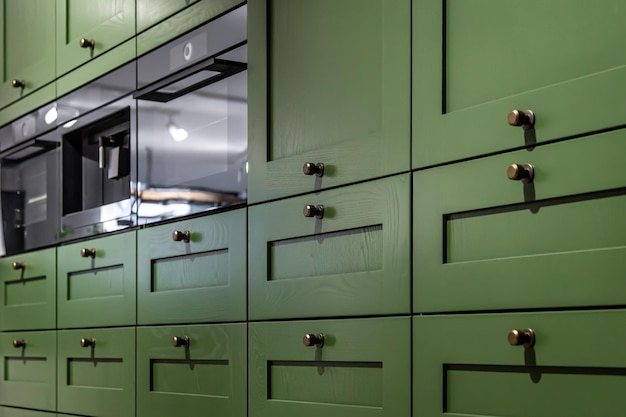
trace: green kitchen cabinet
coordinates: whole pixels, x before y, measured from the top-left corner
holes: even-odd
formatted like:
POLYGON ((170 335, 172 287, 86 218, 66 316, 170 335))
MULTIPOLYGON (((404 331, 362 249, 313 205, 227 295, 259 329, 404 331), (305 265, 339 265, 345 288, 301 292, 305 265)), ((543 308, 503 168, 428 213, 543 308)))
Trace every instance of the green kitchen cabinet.
POLYGON ((28 95, 53 81, 55 77, 55 1, 45 0, 3 0, 0 5, 0 50, 3 65, 0 65, 0 109, 28 95))
POLYGON ((72 0, 56 0, 56 17, 57 21, 56 32, 56 75, 60 76, 121 44, 135 35, 135 0, 98 0, 94 1, 72 0))
POLYGON ((25 407, 34 409, 56 411, 56 331, 7 332, 0 333, 0 353, 2 360, 0 364, 0 373, 4 376, 0 381, 0 404, 7 406, 25 407))
POLYGON ((127 328, 62 330, 58 332, 57 373, 58 411, 66 413, 103 417, 113 417, 122 416, 131 417, 135 415, 135 328, 127 328))
POLYGON ((350 417, 406 416, 410 414, 411 403, 410 388, 410 318, 406 317, 279 322, 258 322, 249 324, 249 415, 259 417, 305 416, 350 417))
POLYGON ((249 319, 263 319, 395 314, 410 313, 410 176, 406 174, 369 182, 249 207, 248 249, 249 253, 248 292, 249 319))
POLYGON ((246 367, 247 351, 247 328, 245 323, 237 324, 204 325, 169 327, 138 327, 137 332, 137 417, 162 417, 196 415, 200 409, 203 414, 236 417, 245 416, 247 411, 246 367))
POLYGON ((143 229, 138 232, 138 289, 138 324, 190 323, 199 322, 246 321, 246 209, 241 209, 143 229))
POLYGON ((413 179, 414 312, 439 312, 622 305, 626 287, 622 272, 626 267, 626 235, 620 225, 624 223, 623 212, 626 202, 626 165, 622 162, 626 149, 626 130, 617 130, 589 137, 539 146, 532 150, 522 150, 416 172, 413 179), (532 182, 513 181, 507 176, 526 172, 526 164, 533 166, 534 178, 532 182))
POLYGON ((620 51, 624 50, 626 3, 621 0, 601 0, 593 3, 583 2, 532 0, 514 3, 489 0, 461 1, 424 0, 413 3, 413 96, 412 107, 413 169, 579 135, 623 125, 626 105, 622 92, 626 87, 626 60, 620 51), (524 127, 509 126, 509 115, 512 110, 531 110, 534 114, 534 128, 526 119, 524 127))
POLYGON ((413 417, 462 416, 521 417, 533 416, 540 417, 563 416, 579 417, 619 415, 623 409, 623 394, 626 389, 626 357, 623 353, 623 347, 626 343, 626 332, 622 331, 626 316, 625 310, 545 312, 471 315, 423 316, 413 318, 413 417))
POLYGON ((56 328, 56 251, 54 247, 13 256, 5 257, 0 259, 0 299, 4 301, 0 307, 0 329, 4 331, 8 330, 51 329, 56 328))
POLYGON ((58 328, 129 325, 136 324, 136 235, 134 231, 94 239, 58 247, 58 256, 57 275, 58 279, 57 294, 58 328))
POLYGON ((249 85, 249 201, 253 203, 406 171, 410 168, 410 38, 411 0, 320 0, 316 1, 300 0, 286 1, 260 0, 248 3, 249 85))
POLYGON ((60 414, 37 411, 29 409, 18 408, 8 407, 4 407, 0 406, 0 417, 64 417, 60 414))

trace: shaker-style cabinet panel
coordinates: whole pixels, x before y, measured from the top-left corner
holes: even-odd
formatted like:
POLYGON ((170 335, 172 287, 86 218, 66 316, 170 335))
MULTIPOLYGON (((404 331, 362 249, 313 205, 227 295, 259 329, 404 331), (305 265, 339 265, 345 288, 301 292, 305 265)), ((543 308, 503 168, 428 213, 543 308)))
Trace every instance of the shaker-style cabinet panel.
POLYGON ((57 55, 56 64, 56 75, 60 76, 113 48, 135 35, 135 0, 98 0, 94 1, 72 0, 56 0, 56 17, 57 21, 56 32, 57 55))
POLYGON ((258 322, 249 324, 249 415, 259 417, 312 416, 341 417, 358 417, 409 416, 411 406, 410 383, 410 317, 396 318, 382 318, 278 322, 258 322))
POLYGON ((150 324, 237 321, 244 321, 246 317, 246 209, 241 209, 148 228, 138 231, 138 324, 150 324))
POLYGON ((137 417, 155 417, 188 416, 201 414, 228 417, 238 417, 245 416, 247 412, 246 366, 247 354, 247 330, 246 323, 238 324, 203 325, 167 327, 138 327, 137 332, 137 417))
POLYGON ((410 178, 407 174, 249 207, 248 249, 249 253, 248 297, 249 319, 260 319, 395 314, 410 313, 410 178))
MULTIPOLYGON (((0 4, 0 43, 0 64, 0 109, 14 102, 53 81, 55 76, 55 0, 3 0, 0 4)), ((54 99, 54 91, 49 99, 54 99)))
POLYGON ((58 328, 130 325, 136 324, 136 235, 134 231, 80 242, 58 247, 58 279, 57 294, 58 328))
POLYGON ((2 302, 0 306, 0 330, 7 330, 52 329, 56 328, 56 252, 55 248, 50 248, 0 259, 0 298, 2 302))
POLYGON ((522 150, 416 172, 413 179, 414 312, 436 312, 623 305, 626 288, 623 272, 626 268, 626 234, 623 227, 626 202, 626 164, 622 161, 626 148, 626 130, 617 130, 594 136, 539 146, 532 150, 522 150))
POLYGON ((261 0, 248 3, 249 43, 249 202, 257 202, 406 171, 410 168, 410 0, 289 0, 261 0))
POLYGON ((626 314, 624 310, 549 312, 498 314, 427 316, 413 317, 413 417, 464 416, 525 417, 529 416, 556 417, 564 416, 579 417, 621 415, 623 408, 623 395, 626 390, 626 357, 623 349, 626 344, 626 334, 623 330, 626 314))
POLYGON ((413 2, 413 104, 413 169, 557 139, 625 125, 626 100, 622 93, 626 88, 626 57, 624 50, 626 3, 621 0, 604 0, 585 2, 531 0, 517 3, 487 0, 422 0, 413 2))

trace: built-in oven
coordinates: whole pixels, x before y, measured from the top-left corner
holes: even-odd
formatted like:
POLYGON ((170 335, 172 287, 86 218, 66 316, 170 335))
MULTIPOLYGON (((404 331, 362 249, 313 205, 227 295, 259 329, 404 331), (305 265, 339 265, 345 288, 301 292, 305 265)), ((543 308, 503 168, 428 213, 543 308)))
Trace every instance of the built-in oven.
POLYGON ((138 222, 143 224, 245 202, 247 195, 247 8, 243 5, 139 58, 137 62, 137 91, 134 96, 137 100, 138 152, 138 181, 136 190, 138 222))

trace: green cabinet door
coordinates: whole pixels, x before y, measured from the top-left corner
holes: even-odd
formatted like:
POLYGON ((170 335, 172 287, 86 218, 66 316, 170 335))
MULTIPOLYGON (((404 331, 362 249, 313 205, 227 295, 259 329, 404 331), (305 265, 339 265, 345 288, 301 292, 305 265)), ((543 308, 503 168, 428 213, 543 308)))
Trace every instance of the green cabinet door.
POLYGON ((623 18, 626 14, 626 3, 621 0, 604 0, 585 2, 531 0, 517 3, 488 0, 463 1, 424 0, 413 3, 413 167, 418 168, 550 140, 559 139, 623 125, 626 102, 622 93, 626 88, 626 59, 622 40, 626 35, 623 18), (508 125, 508 115, 513 109, 534 111, 535 117, 534 129, 526 130, 508 125))
POLYGON ((155 324, 230 321, 244 321, 246 317, 246 209, 241 209, 144 229, 138 232, 138 324, 155 324), (185 241, 185 234, 189 233, 189 241, 185 241))
POLYGON ((626 286, 622 271, 626 269, 626 235, 623 230, 624 221, 623 210, 626 204, 626 165, 622 162, 626 149, 626 130, 618 130, 589 137, 535 147, 533 151, 524 150, 416 172, 413 179, 414 241, 414 312, 518 309, 614 305, 623 305, 626 286), (531 164, 534 168, 534 180, 529 183, 508 180, 507 174, 512 164, 531 164))
POLYGON ((0 330, 54 329, 56 325, 56 252, 55 248, 51 248, 0 259, 0 299, 4 301, 0 306, 0 330))
POLYGON ((59 76, 85 63, 118 45, 135 35, 135 0, 98 0, 94 1, 74 0, 56 0, 56 16, 57 20, 56 33, 57 54, 56 65, 56 75, 59 76), (88 43, 80 43, 83 38, 88 43))
POLYGON ((3 56, 0 68, 0 108, 25 96, 51 82, 55 77, 55 1, 45 0, 3 0, 0 9, 0 52, 3 56), (14 88, 13 79, 18 82, 14 88))
POLYGON ((0 406, 0 417, 64 417, 59 414, 37 411, 29 409, 16 408, 8 407, 4 407, 0 406))
POLYGON ((249 202, 257 202, 405 171, 410 168, 410 0, 344 0, 292 1, 260 0, 248 3, 249 39, 249 202), (304 163, 323 164, 324 168, 322 177, 311 169, 308 176, 303 173, 304 163))
POLYGON ((248 249, 249 253, 248 296, 249 319, 316 317, 409 313, 410 309, 410 178, 407 174, 398 176, 249 207, 248 249), (322 219, 315 217, 318 206, 324 206, 322 219), (303 216, 308 206, 309 212, 310 218, 303 216))
POLYGON ((242 324, 205 325, 170 327, 141 327, 137 329, 137 417, 161 417, 197 415, 201 409, 201 414, 228 417, 238 417, 245 416, 247 411, 246 367, 247 349, 247 327, 242 324))
POLYGON ((607 311, 547 312, 512 314, 428 316, 414 317, 413 328, 413 417, 463 416, 518 417, 569 417, 614 416, 623 414, 623 394, 626 390, 626 359, 623 348, 626 344, 626 334, 623 330, 626 314, 624 310, 607 311), (510 332, 517 329, 521 334, 524 329, 532 329, 535 336, 534 346, 511 346, 508 341, 510 332))
POLYGON ((58 248, 58 276, 57 294, 58 328, 128 325, 136 324, 136 235, 134 231, 62 246, 58 248))
POLYGON ((410 414, 410 317, 392 318, 249 323, 249 415, 259 417, 309 416, 344 417, 363 417, 406 416, 410 414))
POLYGON ((63 330, 58 332, 58 354, 57 358, 58 372, 57 376, 58 400, 58 412, 104 417, 116 417, 120 416, 133 417, 135 413, 135 328, 115 328, 113 329, 95 329, 63 330))
POLYGON ((4 405, 30 408, 34 409, 56 411, 56 330, 49 331, 0 333, 0 352, 1 358, 0 373, 4 377, 0 379, 0 404, 4 405))

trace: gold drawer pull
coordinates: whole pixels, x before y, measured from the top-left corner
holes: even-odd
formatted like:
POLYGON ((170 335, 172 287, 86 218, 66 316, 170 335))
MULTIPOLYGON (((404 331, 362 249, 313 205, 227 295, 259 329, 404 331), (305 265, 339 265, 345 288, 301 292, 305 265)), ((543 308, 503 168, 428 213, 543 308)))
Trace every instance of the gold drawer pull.
POLYGON ((520 164, 512 163, 507 169, 507 177, 511 180, 521 181, 525 183, 529 183, 533 181, 534 177, 534 169, 533 165, 529 164, 520 164))
POLYGON ((507 121, 510 126, 521 127, 526 130, 530 129, 534 126, 535 122, 535 113, 531 110, 519 110, 515 109, 508 113, 507 121))
POLYGON ((89 347, 95 347, 96 343, 96 342, 95 338, 81 338, 80 342, 80 346, 84 348, 89 347))
POLYGON ((172 239, 177 242, 182 241, 186 243, 190 241, 191 232, 189 230, 183 231, 179 231, 177 230, 172 233, 172 239))
POLYGON ((81 38, 80 41, 80 47, 83 48, 88 48, 92 50, 95 48, 95 40, 93 39, 89 40, 84 38, 81 38))
POLYGON ((19 88, 24 89, 26 85, 26 81, 25 80, 13 79, 12 82, 12 87, 15 88, 19 88))
POLYGON ((304 217, 309 218, 310 218, 314 217, 318 219, 322 219, 324 216, 324 205, 305 205, 303 209, 303 213, 304 217))
POLYGON ((96 257, 96 249, 94 248, 88 249, 90 248, 82 248, 81 251, 81 257, 85 258, 89 257, 94 258, 96 257))
POLYGON ((25 348, 26 346, 26 341, 23 339, 20 340, 16 339, 15 341, 14 339, 12 343, 14 348, 25 348))
POLYGON ((175 347, 188 347, 190 342, 190 340, 188 336, 178 337, 176 336, 172 338, 172 346, 175 347))
POLYGON ((317 335, 315 334, 305 334, 302 339, 303 345, 308 347, 312 346, 315 346, 319 348, 322 348, 324 344, 324 337, 325 337, 323 333, 318 333, 317 335))
POLYGON ((310 176, 315 175, 318 177, 322 177, 324 174, 324 164, 322 163, 316 163, 306 162, 303 166, 303 171, 304 175, 310 176))
POLYGON ((523 346, 526 348, 532 347, 535 343, 535 333, 533 329, 528 328, 520 330, 516 329, 511 330, 508 335, 508 341, 511 346, 523 346))
POLYGON ((25 270, 25 264, 22 262, 13 262, 12 264, 12 268, 15 270, 25 270))

